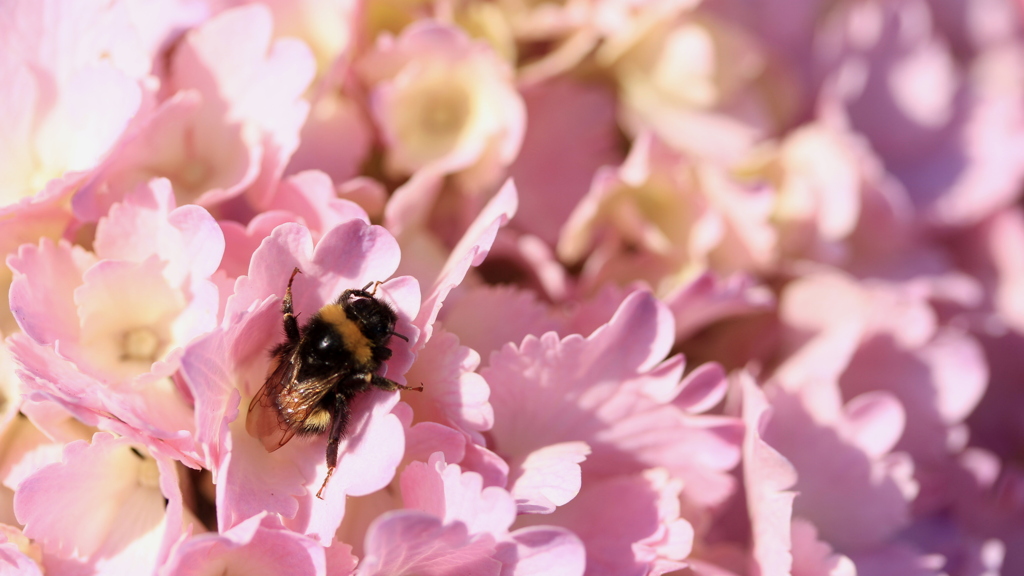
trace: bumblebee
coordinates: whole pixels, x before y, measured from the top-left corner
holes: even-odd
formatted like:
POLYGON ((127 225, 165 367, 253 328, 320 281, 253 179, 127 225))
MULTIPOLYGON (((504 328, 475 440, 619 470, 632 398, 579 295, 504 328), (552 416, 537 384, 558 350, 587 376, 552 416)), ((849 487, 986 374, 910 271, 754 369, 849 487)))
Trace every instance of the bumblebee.
POLYGON ((296 434, 307 436, 329 433, 326 453, 327 475, 317 495, 320 499, 337 464, 339 444, 350 418, 350 403, 357 395, 374 387, 384 390, 423 390, 422 386, 414 388, 399 384, 376 373, 393 354, 387 346, 392 336, 408 341, 407 337, 394 332, 397 316, 391 305, 374 296, 380 281, 368 284, 361 289, 345 289, 336 301, 323 307, 300 328, 292 306, 292 283, 300 270, 296 267, 290 276, 282 303, 283 323, 286 340, 272 349, 271 370, 263 386, 250 403, 246 423, 248 433, 260 440, 269 453, 284 445, 296 434))

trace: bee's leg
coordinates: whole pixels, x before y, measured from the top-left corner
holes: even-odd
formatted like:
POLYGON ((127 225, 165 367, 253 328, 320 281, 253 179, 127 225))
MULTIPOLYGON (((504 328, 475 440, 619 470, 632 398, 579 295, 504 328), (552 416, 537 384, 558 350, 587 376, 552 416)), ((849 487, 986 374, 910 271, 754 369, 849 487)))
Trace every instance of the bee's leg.
POLYGON ((301 272, 297 266, 291 274, 282 303, 282 312, 284 316, 283 322, 286 335, 290 342, 298 342, 300 335, 297 319, 293 313, 292 288, 294 277, 301 272))
POLYGON ((341 304, 349 300, 353 295, 365 298, 372 298, 375 294, 377 287, 384 283, 381 281, 372 281, 360 289, 347 289, 342 292, 336 302, 341 304), (368 289, 373 285, 373 290, 368 292, 368 289))
POLYGON ((370 382, 373 386, 377 387, 386 391, 391 391, 400 389, 410 391, 423 391, 424 388, 422 384, 417 387, 411 387, 400 384, 377 374, 373 374, 371 377, 370 382))
POLYGON ((341 394, 337 394, 335 398, 335 403, 332 410, 332 418, 326 454, 326 461, 328 468, 327 474, 323 483, 316 495, 318 499, 323 499, 323 493, 337 465, 339 447, 341 438, 347 425, 349 418, 349 410, 347 398, 341 394))

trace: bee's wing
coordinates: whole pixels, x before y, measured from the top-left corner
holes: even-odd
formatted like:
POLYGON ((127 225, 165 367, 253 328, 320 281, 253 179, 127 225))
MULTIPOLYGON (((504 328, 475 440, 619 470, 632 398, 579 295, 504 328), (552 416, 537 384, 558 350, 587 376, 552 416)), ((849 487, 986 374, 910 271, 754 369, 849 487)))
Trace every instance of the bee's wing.
POLYGON ((283 446, 298 432, 303 430, 305 424, 327 392, 333 388, 341 375, 320 380, 296 381, 296 375, 299 369, 300 361, 293 350, 289 353, 282 354, 278 365, 268 378, 263 387, 251 401, 246 423, 246 428, 249 434, 259 439, 268 452, 272 452, 283 446), (280 411, 287 411, 287 418, 280 411))
POLYGON ((282 393, 289 381, 293 380, 296 366, 290 359, 291 354, 281 354, 276 358, 277 366, 267 379, 263 386, 250 402, 246 423, 246 430, 252 436, 260 440, 268 452, 274 451, 288 442, 296 431, 286 423, 277 409, 276 398, 282 393))

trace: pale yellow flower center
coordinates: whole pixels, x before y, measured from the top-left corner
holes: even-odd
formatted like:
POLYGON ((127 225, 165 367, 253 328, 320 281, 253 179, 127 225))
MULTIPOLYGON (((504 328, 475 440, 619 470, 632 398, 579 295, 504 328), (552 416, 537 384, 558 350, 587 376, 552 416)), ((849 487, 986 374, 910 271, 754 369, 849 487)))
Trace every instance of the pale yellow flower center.
POLYGON ((156 360, 161 343, 159 338, 155 331, 148 327, 141 327, 129 330, 123 335, 121 360, 126 360, 152 362, 156 360))

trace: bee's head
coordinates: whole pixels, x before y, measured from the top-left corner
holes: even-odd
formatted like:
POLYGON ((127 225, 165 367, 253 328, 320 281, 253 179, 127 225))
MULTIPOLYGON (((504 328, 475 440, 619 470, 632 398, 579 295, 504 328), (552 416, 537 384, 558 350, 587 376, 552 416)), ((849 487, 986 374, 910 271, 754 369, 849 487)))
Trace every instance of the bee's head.
POLYGON ((347 311, 361 324, 361 331, 370 341, 377 345, 385 345, 393 333, 397 318, 396 312, 387 303, 372 297, 358 297, 349 301, 346 306, 347 311))

